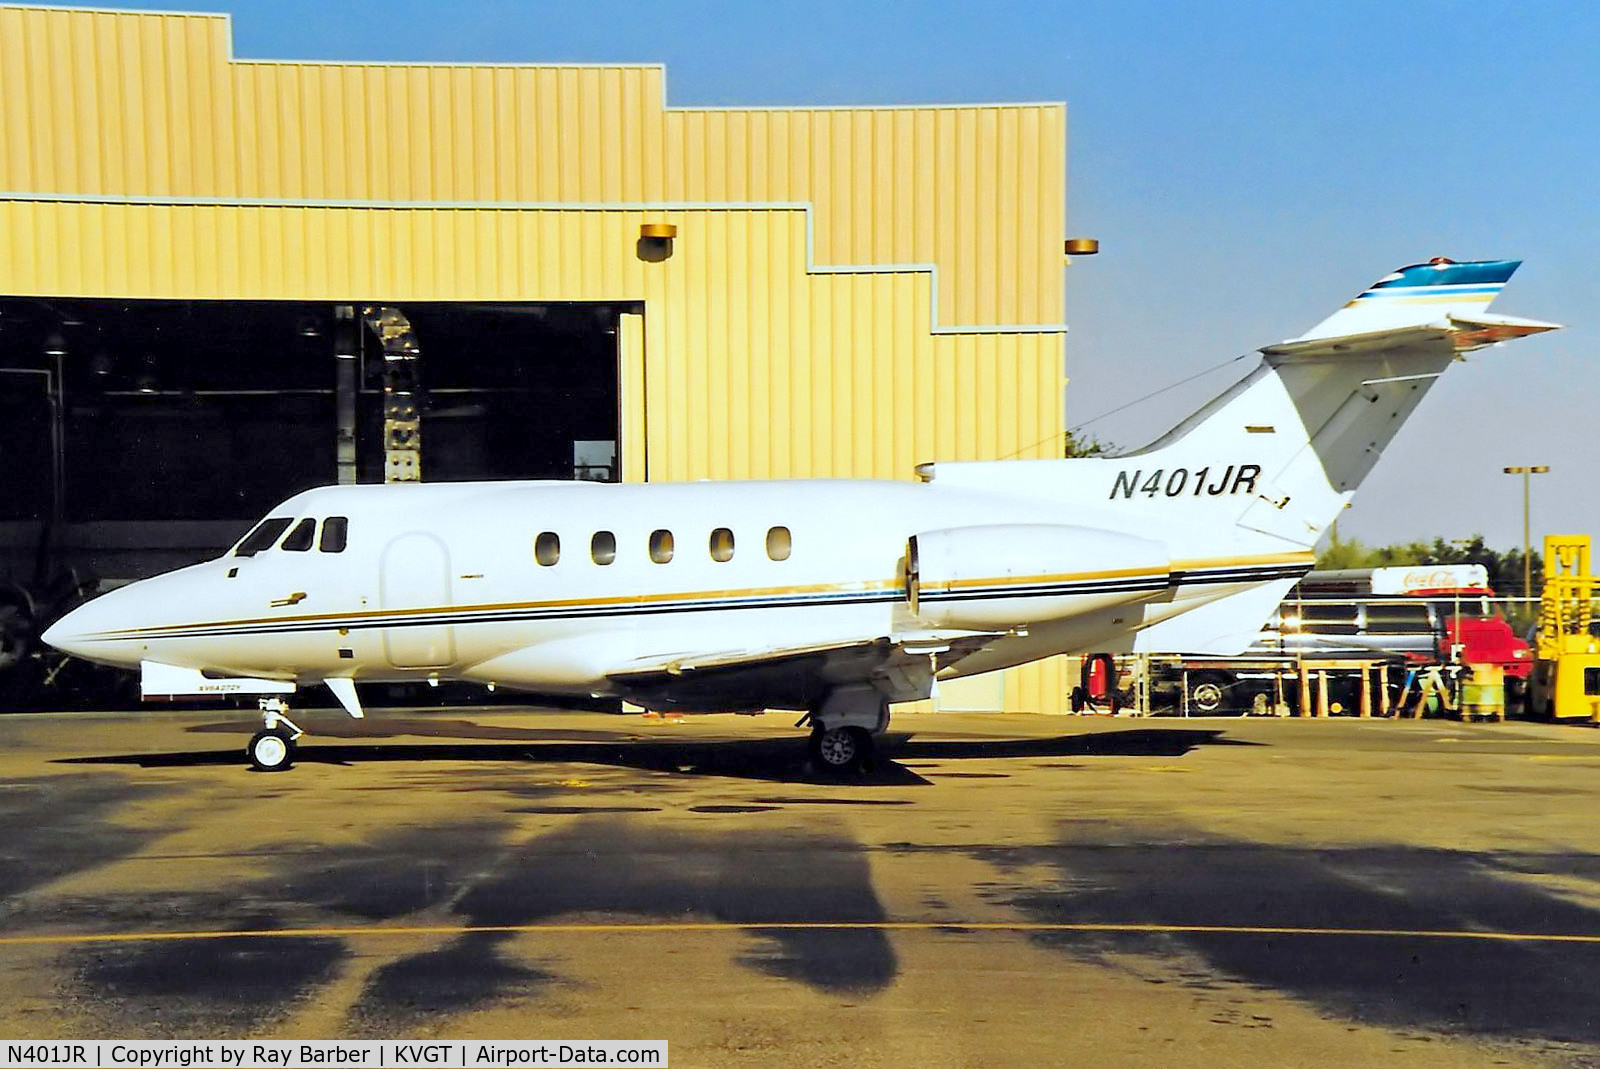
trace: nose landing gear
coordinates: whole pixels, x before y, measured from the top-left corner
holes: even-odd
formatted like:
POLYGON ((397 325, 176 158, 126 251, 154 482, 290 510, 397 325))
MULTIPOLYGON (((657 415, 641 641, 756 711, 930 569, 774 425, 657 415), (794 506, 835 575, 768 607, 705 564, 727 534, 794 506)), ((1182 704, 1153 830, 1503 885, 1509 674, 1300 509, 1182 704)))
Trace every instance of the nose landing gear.
POLYGON ((281 698, 261 698, 259 704, 264 720, 264 728, 252 737, 245 750, 253 769, 259 771, 284 771, 292 766, 296 747, 295 742, 305 733, 287 717, 287 706, 281 698))

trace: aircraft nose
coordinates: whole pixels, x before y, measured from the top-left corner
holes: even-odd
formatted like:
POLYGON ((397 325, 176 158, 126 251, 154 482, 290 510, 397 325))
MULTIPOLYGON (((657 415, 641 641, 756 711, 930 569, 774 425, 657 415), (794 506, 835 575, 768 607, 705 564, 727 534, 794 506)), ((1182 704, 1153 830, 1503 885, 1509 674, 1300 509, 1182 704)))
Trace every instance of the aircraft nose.
POLYGON ((117 590, 100 596, 70 611, 49 627, 41 637, 45 643, 67 654, 87 660, 120 667, 136 667, 145 655, 145 644, 116 634, 123 625, 118 619, 123 616, 122 607, 116 603, 123 591, 117 590))
POLYGON ((83 642, 81 628, 73 619, 79 611, 75 609, 66 614, 45 630, 41 637, 45 643, 62 652, 79 657, 83 642))

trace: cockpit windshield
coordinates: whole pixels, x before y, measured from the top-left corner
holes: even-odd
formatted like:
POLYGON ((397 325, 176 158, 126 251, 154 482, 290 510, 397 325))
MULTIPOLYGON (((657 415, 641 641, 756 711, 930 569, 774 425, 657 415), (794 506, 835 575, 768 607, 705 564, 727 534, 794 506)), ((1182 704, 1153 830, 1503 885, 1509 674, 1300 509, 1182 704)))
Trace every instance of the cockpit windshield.
POLYGON ((233 553, 238 557, 251 557, 271 547, 289 526, 292 521, 292 517, 272 517, 263 521, 238 544, 233 553))

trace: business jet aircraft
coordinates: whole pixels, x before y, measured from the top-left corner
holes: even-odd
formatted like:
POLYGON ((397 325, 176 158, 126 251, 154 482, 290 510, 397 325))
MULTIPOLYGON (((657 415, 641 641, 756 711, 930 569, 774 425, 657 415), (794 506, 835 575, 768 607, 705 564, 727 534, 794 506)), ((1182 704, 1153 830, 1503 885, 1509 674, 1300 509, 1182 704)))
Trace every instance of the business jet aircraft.
POLYGON ((464 680, 543 693, 618 697, 657 711, 804 710, 815 761, 843 769, 865 760, 894 703, 928 697, 936 681, 992 671, 1060 653, 1094 651, 1238 654, 1313 560, 1312 548, 1436 378, 1463 352, 1557 327, 1484 312, 1519 263, 1434 260, 1387 275, 1305 335, 1267 348, 1254 371, 1143 451, 1113 458, 922 464, 918 481, 810 480, 618 485, 534 482, 363 485, 316 488, 286 500, 223 557, 117 589, 74 610, 45 633, 46 642, 77 657, 141 669, 145 696, 257 694, 265 722, 246 750, 257 769, 288 768, 299 736, 283 698, 302 684, 323 682, 350 716, 362 717, 357 681, 464 680))

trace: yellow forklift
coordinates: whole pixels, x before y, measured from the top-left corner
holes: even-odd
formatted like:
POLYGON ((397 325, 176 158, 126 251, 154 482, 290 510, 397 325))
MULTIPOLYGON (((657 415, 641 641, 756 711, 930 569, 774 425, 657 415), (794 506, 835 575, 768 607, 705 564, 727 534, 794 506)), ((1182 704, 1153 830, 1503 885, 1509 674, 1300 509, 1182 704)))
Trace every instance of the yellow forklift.
POLYGON ((1530 713, 1552 719, 1586 719, 1600 724, 1600 624, 1595 611, 1596 578, 1591 571, 1591 538, 1585 535, 1548 535, 1544 542, 1545 581, 1540 606, 1534 665, 1528 682, 1527 708, 1530 713))

